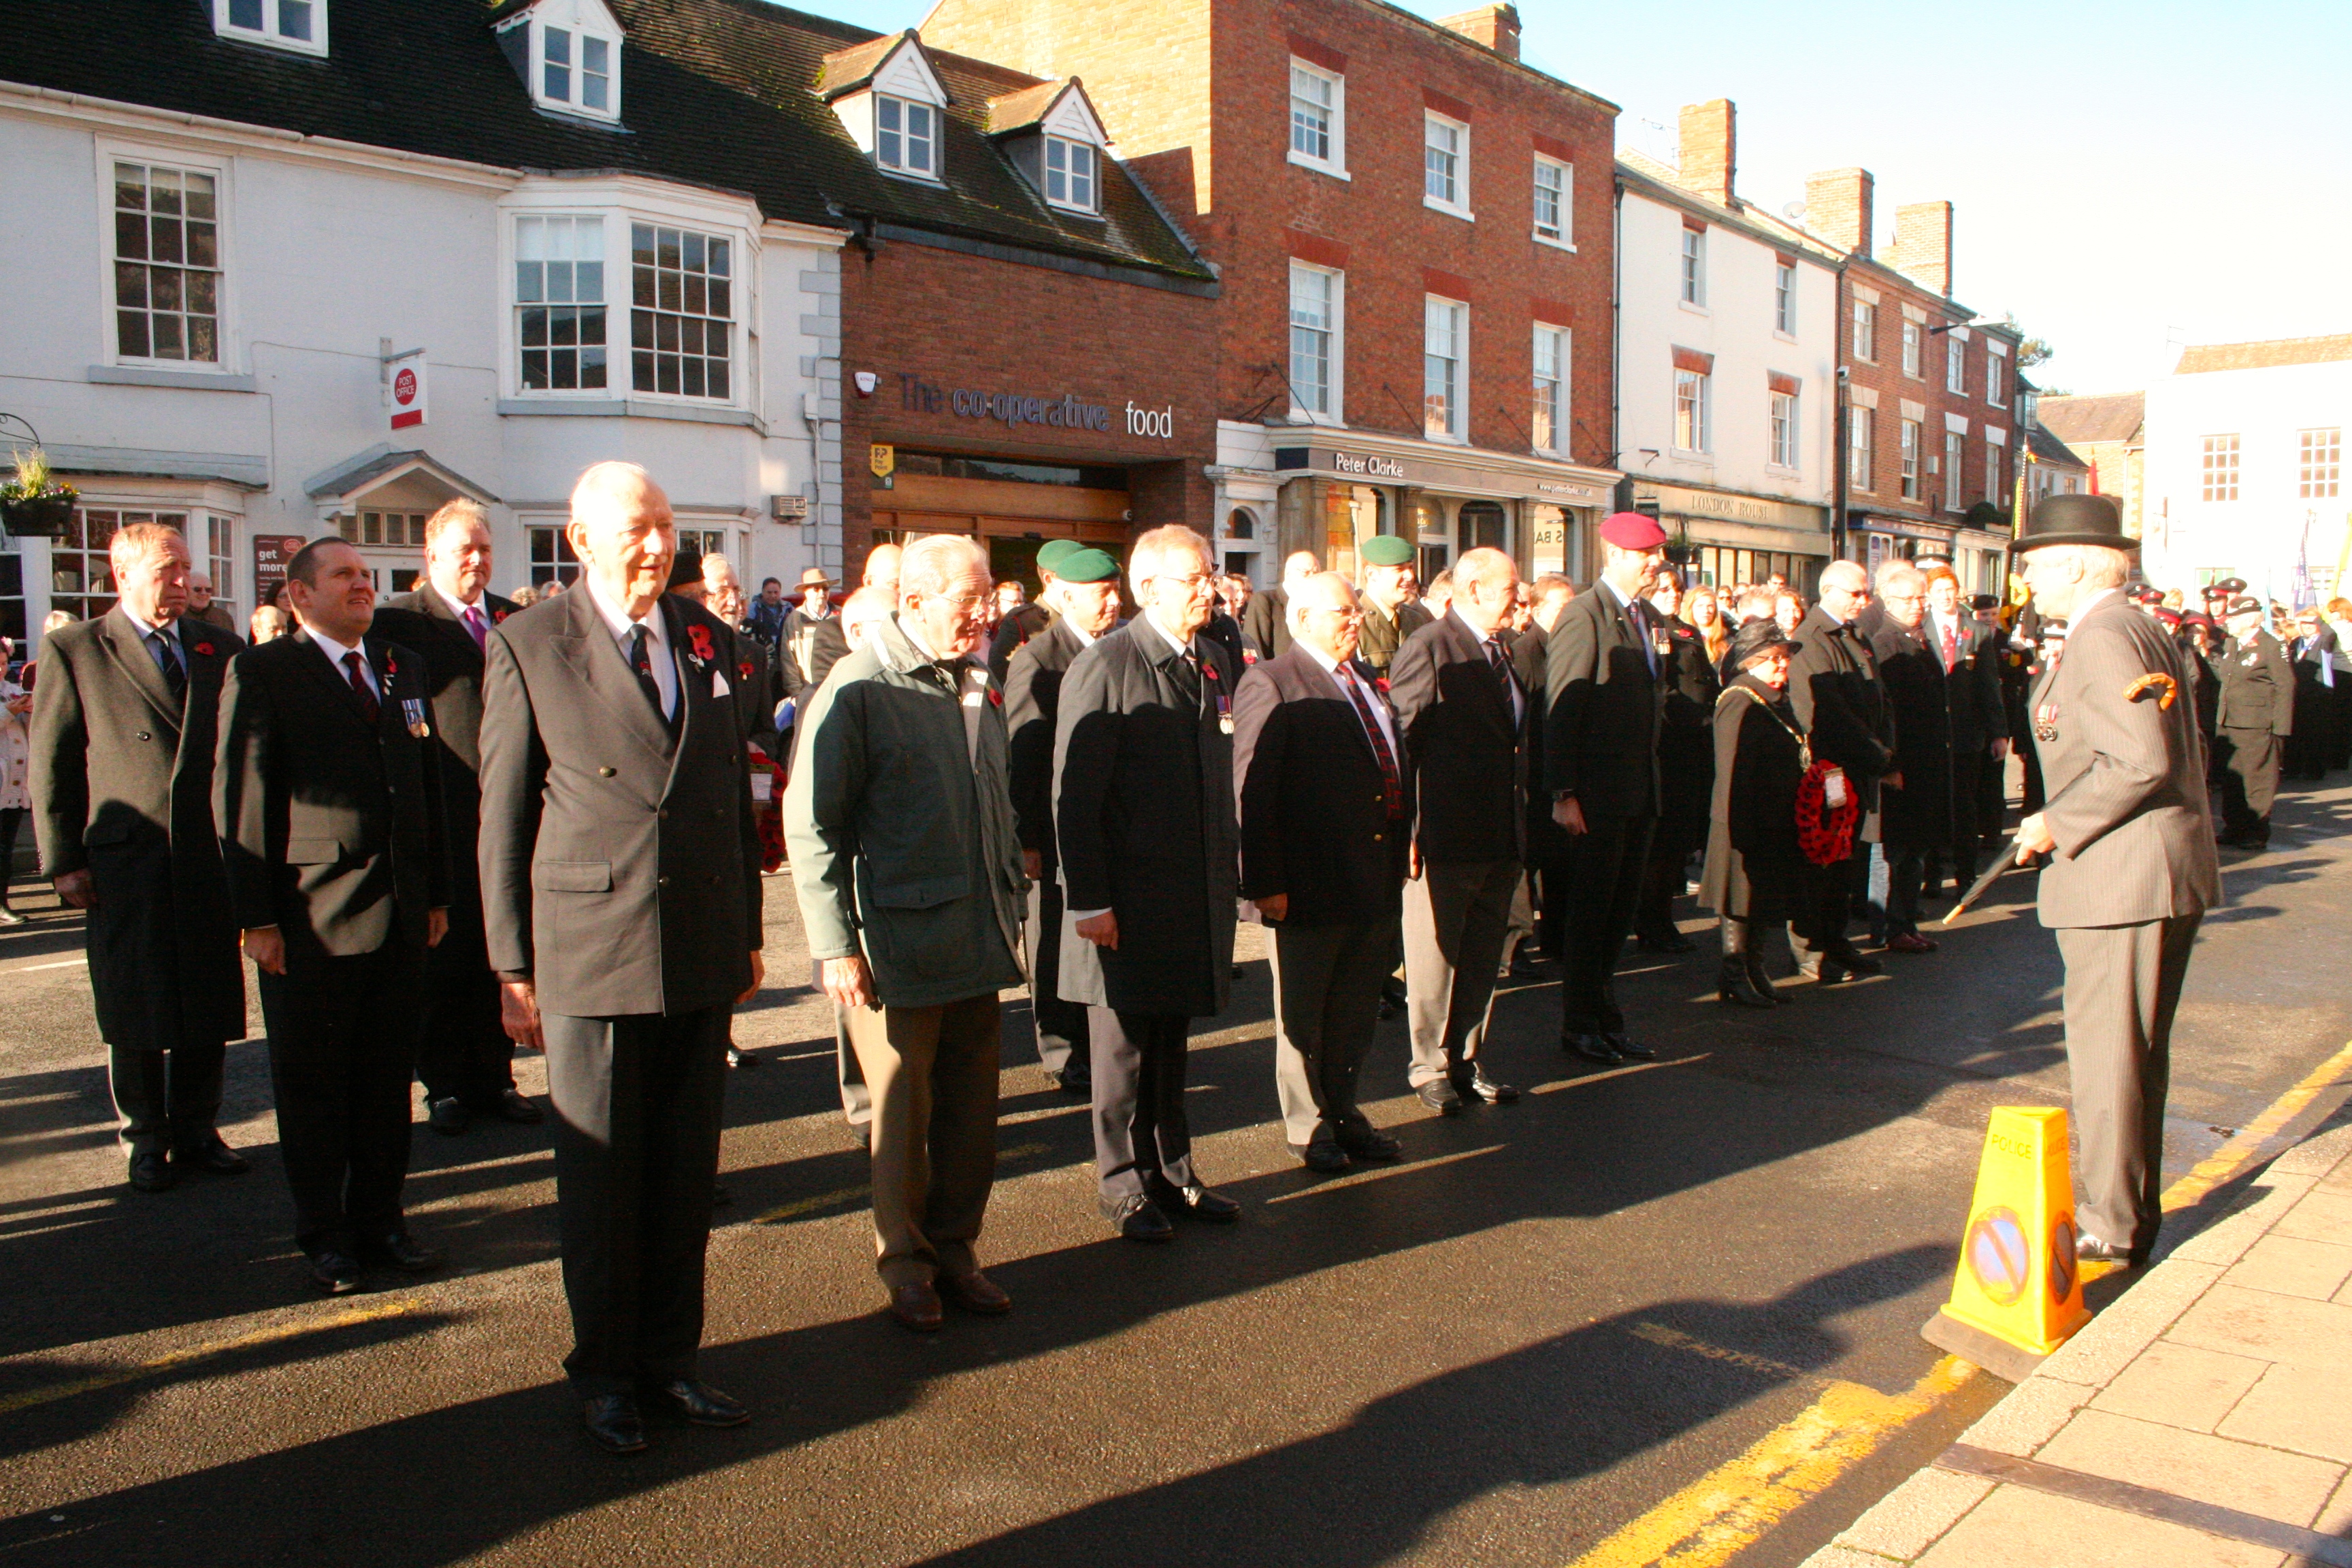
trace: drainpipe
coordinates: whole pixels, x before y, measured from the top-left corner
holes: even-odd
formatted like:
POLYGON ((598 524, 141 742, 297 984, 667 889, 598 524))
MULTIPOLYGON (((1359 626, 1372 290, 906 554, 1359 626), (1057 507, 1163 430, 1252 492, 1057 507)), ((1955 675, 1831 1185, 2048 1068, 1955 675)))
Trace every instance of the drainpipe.
POLYGON ((1848 545, 1850 382, 1850 366, 1846 362, 1849 328, 1850 303, 1847 294, 1847 262, 1842 258, 1838 267, 1832 326, 1834 374, 1832 470, 1833 478, 1832 531, 1833 559, 1847 559, 1848 545))

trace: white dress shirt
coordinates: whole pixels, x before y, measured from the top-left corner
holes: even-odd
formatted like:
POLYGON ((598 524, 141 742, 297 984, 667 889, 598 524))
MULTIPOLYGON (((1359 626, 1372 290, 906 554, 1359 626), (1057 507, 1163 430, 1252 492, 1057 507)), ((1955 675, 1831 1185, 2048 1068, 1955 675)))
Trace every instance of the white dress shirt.
POLYGON ((177 620, 156 623, 147 623, 122 606, 118 605, 124 619, 140 637, 141 645, 161 673, 164 670, 164 653, 158 648, 158 639, 169 639, 169 654, 177 660, 184 676, 188 668, 185 647, 180 636, 177 620))
POLYGON ((375 673, 363 647, 341 644, 315 627, 305 623, 305 629, 334 667, 337 678, 349 683, 350 672, 344 661, 347 655, 356 653, 359 657, 359 668, 371 693, 381 701, 383 693, 377 682, 375 673))
POLYGON ((1480 658, 1486 658, 1486 647, 1491 642, 1501 647, 1504 656, 1501 663, 1509 697, 1515 727, 1525 719, 1526 700, 1510 663, 1510 648, 1499 643, 1499 626, 1495 633, 1483 635, 1461 615, 1457 607, 1449 607, 1449 612, 1470 636, 1480 644, 1480 658))
POLYGON ((1402 764, 1391 715, 1377 689, 1360 678, 1355 670, 1332 659, 1321 650, 1301 639, 1296 639, 1296 645, 1302 649, 1332 678, 1343 699, 1355 707, 1351 691, 1361 693, 1364 705, 1371 712, 1393 759, 1402 764))
POLYGON ((633 620, 623 608, 613 602, 593 578, 583 578, 592 601, 614 639, 625 667, 629 662, 634 629, 641 624, 647 632, 648 658, 659 698, 662 716, 667 720, 677 712, 678 676, 667 637, 665 620, 657 600, 642 621, 633 620))

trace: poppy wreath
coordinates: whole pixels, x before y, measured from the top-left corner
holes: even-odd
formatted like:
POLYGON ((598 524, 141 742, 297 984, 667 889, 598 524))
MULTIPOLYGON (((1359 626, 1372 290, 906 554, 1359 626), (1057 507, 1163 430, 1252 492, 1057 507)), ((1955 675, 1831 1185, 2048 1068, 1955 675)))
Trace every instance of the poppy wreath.
POLYGON ((1834 763, 1816 761, 1808 768, 1798 787, 1795 803, 1795 816, 1801 849, 1809 861, 1818 866, 1832 866, 1851 858, 1859 805, 1849 781, 1844 804, 1832 808, 1827 805, 1826 778, 1837 769, 1834 763))

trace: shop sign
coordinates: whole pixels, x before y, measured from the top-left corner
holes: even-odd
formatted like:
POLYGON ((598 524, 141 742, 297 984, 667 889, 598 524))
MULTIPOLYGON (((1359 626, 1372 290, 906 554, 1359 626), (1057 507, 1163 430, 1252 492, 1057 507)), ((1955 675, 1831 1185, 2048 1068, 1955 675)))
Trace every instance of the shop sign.
MULTIPOLYGON (((960 417, 992 420, 1011 428, 1028 425, 1108 433, 1113 415, 1107 405, 1085 402, 1073 394, 1042 397, 1017 393, 961 388, 948 389, 914 374, 900 373, 901 409, 919 413, 950 412, 960 417)), ((1135 408, 1130 403, 1130 426, 1135 408)))
POLYGON ((1532 520, 1530 564, 1534 573, 1567 573, 1569 519, 1567 513, 1556 507, 1545 506, 1533 509, 1536 514, 1532 520))
POLYGON ((1318 472, 1347 479, 1383 481, 1451 492, 1513 496, 1549 500, 1559 505, 1593 505, 1604 499, 1604 487, 1572 479, 1546 478, 1447 463, 1436 463, 1336 447, 1312 446, 1276 447, 1273 466, 1277 472, 1318 472))
POLYGON ((1755 497, 1726 494, 1667 485, 1640 484, 1634 492, 1641 500, 1655 501, 1661 512, 1696 521, 1706 521, 1809 533, 1825 532, 1827 515, 1823 508, 1755 497))
POLYGON ((1331 455, 1333 471, 1344 475, 1398 479, 1405 479, 1405 466, 1397 459, 1372 455, 1360 455, 1335 450, 1331 455))
POLYGON ((887 479, 895 472, 896 461, 895 447, 884 444, 871 444, 869 454, 869 468, 877 479, 887 479))
POLYGON ((426 417, 426 376, 425 350, 418 349, 388 359, 386 388, 390 410, 389 427, 395 430, 424 425, 426 417))
POLYGON ((267 605, 274 593, 286 580, 288 563, 310 541, 303 535, 257 535, 253 537, 255 599, 257 605, 267 605))

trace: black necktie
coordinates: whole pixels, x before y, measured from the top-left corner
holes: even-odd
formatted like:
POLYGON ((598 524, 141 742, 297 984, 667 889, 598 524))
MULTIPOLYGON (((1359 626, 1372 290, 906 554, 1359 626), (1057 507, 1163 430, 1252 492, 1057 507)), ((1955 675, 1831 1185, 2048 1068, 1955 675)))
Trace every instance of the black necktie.
POLYGON ((640 623, 632 626, 630 650, 630 661, 641 689, 658 719, 667 726, 668 718, 651 661, 647 628, 640 623))
POLYGON ((1200 664, 1189 649, 1179 653, 1170 668, 1181 693, 1196 710, 1200 708, 1202 689, 1200 664))
POLYGON ((161 669, 168 689, 174 702, 184 704, 187 685, 187 676, 173 638, 167 634, 156 633, 153 637, 161 655, 161 669))

